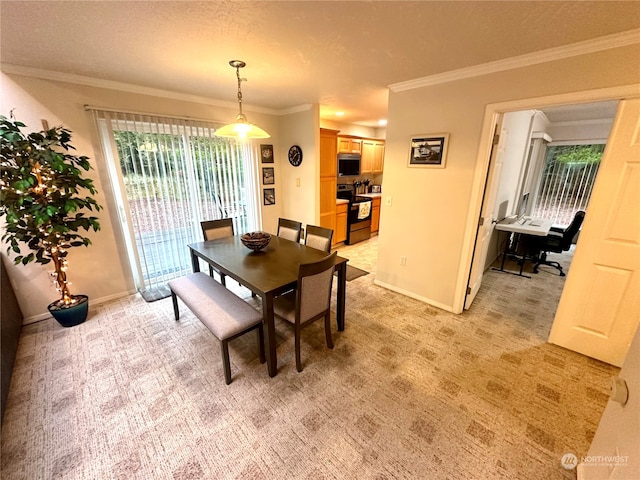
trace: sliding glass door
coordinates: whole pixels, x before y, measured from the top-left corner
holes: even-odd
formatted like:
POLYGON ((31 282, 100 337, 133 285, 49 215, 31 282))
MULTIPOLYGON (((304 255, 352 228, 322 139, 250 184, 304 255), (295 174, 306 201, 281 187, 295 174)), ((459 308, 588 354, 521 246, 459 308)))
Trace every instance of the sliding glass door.
POLYGON ((257 226, 256 192, 253 171, 253 151, 241 143, 214 136, 214 126, 201 122, 110 112, 96 112, 100 132, 107 157, 123 229, 127 237, 128 249, 137 289, 146 297, 167 295, 166 282, 192 271, 187 244, 202 240, 200 221, 223 218, 233 218, 235 233, 247 232, 257 226))
POLYGON ((539 180, 538 192, 532 217, 553 219, 554 223, 567 226, 572 220, 576 212, 580 210, 586 211, 605 146, 604 144, 573 145, 551 145, 547 147, 543 168, 539 180))

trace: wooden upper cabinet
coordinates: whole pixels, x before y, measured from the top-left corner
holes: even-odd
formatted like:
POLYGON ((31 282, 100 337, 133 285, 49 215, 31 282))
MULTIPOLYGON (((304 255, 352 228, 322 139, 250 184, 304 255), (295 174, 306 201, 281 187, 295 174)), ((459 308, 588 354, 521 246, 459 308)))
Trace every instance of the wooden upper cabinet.
POLYGON ((337 143, 337 153, 362 153, 362 139, 345 136, 338 136, 337 143))
POLYGON ((338 131, 320 128, 320 177, 337 177, 337 135, 338 131))
POLYGON ((370 173, 382 173, 383 169, 384 149, 384 142, 379 140, 363 139, 362 144, 361 174, 370 173))
POLYGON ((374 143, 374 148, 372 165, 372 169, 373 173, 383 173, 384 155, 384 151, 385 145, 383 141, 378 141, 374 143))

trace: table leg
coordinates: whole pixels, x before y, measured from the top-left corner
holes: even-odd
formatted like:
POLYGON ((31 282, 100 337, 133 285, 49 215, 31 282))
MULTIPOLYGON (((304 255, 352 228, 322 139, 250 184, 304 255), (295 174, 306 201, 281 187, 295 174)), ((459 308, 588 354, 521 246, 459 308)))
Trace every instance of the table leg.
POLYGON ((273 302, 273 296, 269 295, 262 295, 263 315, 263 320, 265 340, 267 365, 269 376, 274 377, 277 373, 277 361, 275 335, 275 326, 273 302))
POLYGON ((193 251, 191 251, 191 255, 192 269, 194 273, 200 272, 200 266, 198 257, 195 255, 193 251))
POLYGON ((337 313, 336 311, 338 331, 343 331, 345 327, 345 320, 346 286, 346 266, 347 262, 343 262, 338 265, 338 273, 337 277, 338 281, 337 300, 337 313))

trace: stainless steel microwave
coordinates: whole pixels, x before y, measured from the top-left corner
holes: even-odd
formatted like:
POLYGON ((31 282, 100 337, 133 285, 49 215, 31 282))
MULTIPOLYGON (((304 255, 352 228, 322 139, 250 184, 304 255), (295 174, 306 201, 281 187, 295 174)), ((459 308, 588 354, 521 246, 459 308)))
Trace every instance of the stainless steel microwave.
POLYGON ((360 171, 361 155, 358 153, 342 153, 337 155, 338 169, 338 176, 355 176, 360 175, 360 171))

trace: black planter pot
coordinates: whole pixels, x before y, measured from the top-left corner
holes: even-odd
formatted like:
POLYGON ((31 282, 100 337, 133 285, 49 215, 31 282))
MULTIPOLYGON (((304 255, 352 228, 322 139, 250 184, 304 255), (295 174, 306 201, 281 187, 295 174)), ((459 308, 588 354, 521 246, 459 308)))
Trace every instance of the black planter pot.
POLYGON ((84 322, 87 318, 89 303, 87 295, 75 295, 71 297, 77 301, 73 305, 60 307, 57 301, 48 305, 48 309, 52 316, 64 327, 70 327, 78 325, 84 322))

